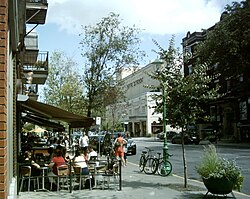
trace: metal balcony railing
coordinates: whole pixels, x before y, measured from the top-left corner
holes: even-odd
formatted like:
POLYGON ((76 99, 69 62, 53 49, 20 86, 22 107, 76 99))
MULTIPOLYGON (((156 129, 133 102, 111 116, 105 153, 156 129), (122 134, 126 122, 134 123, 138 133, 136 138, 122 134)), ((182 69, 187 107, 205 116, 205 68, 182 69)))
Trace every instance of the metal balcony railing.
POLYGON ((47 4, 47 0, 26 0, 26 3, 38 3, 47 4))
POLYGON ((44 52, 39 52, 37 56, 38 57, 34 57, 37 55, 33 55, 31 54, 26 56, 26 64, 25 62, 23 68, 24 72, 26 70, 35 71, 33 70, 44 71, 48 71, 48 51, 44 52), (33 60, 36 59, 36 62, 32 62, 32 61, 29 62, 28 60, 33 60))

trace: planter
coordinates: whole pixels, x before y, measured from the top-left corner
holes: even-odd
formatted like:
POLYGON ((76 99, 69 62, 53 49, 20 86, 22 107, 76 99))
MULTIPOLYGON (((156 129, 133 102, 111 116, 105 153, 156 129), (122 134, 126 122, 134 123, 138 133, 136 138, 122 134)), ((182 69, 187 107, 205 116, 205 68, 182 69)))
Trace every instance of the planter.
POLYGON ((234 183, 225 178, 214 178, 204 179, 203 177, 203 180, 205 187, 209 190, 207 191, 213 194, 221 194, 223 195, 231 193, 233 189, 234 185, 234 183))

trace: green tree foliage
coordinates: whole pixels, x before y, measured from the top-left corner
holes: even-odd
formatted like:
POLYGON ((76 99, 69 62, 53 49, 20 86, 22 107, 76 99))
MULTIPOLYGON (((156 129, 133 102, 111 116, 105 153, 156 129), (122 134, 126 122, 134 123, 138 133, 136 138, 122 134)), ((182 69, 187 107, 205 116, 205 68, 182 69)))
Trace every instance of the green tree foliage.
POLYGON ((84 77, 83 79, 86 91, 88 103, 88 116, 97 115, 104 107, 106 98, 105 93, 110 90, 114 91, 113 89, 116 85, 117 82, 115 78, 115 74, 125 67, 138 65, 140 59, 145 55, 139 48, 140 40, 137 36, 140 32, 140 30, 134 26, 133 27, 121 26, 121 22, 118 14, 110 13, 107 17, 103 17, 101 21, 94 26, 83 26, 83 33, 79 35, 83 38, 80 43, 82 48, 82 56, 87 60, 84 69, 84 77))
MULTIPOLYGON (((174 43, 174 36, 170 41, 169 47, 166 51, 162 48, 155 42, 158 47, 160 51, 158 53, 163 62, 155 73, 150 75, 153 78, 158 79, 160 83, 159 86, 160 89, 165 89, 167 110, 166 117, 167 115, 167 123, 175 127, 183 128, 188 124, 195 124, 199 120, 206 120, 208 119, 206 106, 204 106, 210 101, 218 97, 217 90, 218 92, 218 87, 210 88, 209 85, 211 78, 207 74, 208 64, 200 64, 198 60, 197 65, 193 66, 193 70, 192 75, 184 76, 183 71, 183 58, 183 54, 179 52, 179 50, 175 48, 174 43)), ((162 113, 162 95, 156 97, 159 107, 158 105, 157 110, 162 113)))
POLYGON ((77 67, 76 63, 69 57, 62 52, 53 52, 50 58, 49 72, 48 77, 45 84, 44 91, 44 101, 49 104, 63 109, 73 113, 80 114, 86 114, 85 103, 84 105, 83 88, 83 84, 80 75, 77 71, 76 67, 77 67))
MULTIPOLYGON (((193 70, 192 75, 184 76, 183 71, 183 54, 179 52, 179 50, 175 48, 174 43, 174 36, 170 41, 169 46, 167 50, 163 49, 155 40, 155 44, 160 48, 158 53, 163 63, 159 65, 158 69, 152 74, 150 74, 151 77, 159 80, 159 88, 164 91, 166 108, 166 123, 174 127, 181 128, 182 130, 182 147, 183 153, 184 175, 184 187, 187 187, 187 169, 185 152, 184 143, 184 131, 186 130, 186 126, 190 124, 195 124, 198 120, 202 119, 203 120, 207 119, 206 110, 206 106, 209 101, 217 98, 218 96, 217 91, 219 87, 210 88, 209 85, 211 78, 207 75, 208 65, 206 64, 198 64, 193 66, 193 70)), ((163 107, 163 102, 162 104, 163 96, 161 95, 156 95, 155 98, 158 102, 157 110, 162 113, 163 107)))
POLYGON ((202 61, 207 62, 207 60, 210 60, 211 65, 218 64, 218 72, 222 74, 227 78, 238 78, 239 75, 249 70, 250 64, 250 5, 250 1, 247 0, 240 3, 236 2, 232 3, 232 5, 227 5, 225 8, 225 12, 222 14, 221 19, 214 27, 207 30, 207 36, 205 41, 199 44, 197 52, 197 56, 201 58, 202 61))

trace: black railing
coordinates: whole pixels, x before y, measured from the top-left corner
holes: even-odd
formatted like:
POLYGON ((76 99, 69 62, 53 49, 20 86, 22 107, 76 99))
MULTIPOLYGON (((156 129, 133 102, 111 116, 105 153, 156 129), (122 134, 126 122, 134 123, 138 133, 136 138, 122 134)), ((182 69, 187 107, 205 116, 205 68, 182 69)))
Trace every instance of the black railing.
POLYGON ((27 62, 28 63, 24 63, 23 70, 33 70, 31 71, 36 70, 47 71, 48 69, 48 52, 39 52, 36 58, 36 55, 26 55, 25 58, 25 62, 27 62), (29 62, 29 60, 33 60, 36 59, 36 62, 32 63, 32 61, 29 62))
POLYGON ((39 3, 46 4, 47 2, 47 0, 26 0, 26 3, 39 3))

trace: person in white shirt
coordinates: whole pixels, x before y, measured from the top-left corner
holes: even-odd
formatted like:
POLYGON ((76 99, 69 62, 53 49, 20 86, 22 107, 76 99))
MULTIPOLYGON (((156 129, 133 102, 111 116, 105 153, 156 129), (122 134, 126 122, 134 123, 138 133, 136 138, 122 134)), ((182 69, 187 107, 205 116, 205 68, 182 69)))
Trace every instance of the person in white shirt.
POLYGON ((96 157, 96 159, 98 155, 96 151, 94 151, 93 146, 89 146, 89 161, 91 157, 96 157))
POLYGON ((89 139, 88 137, 84 132, 83 135, 80 139, 80 142, 79 143, 81 147, 82 152, 83 151, 88 147, 89 139))
POLYGON ((75 166, 77 166, 81 167, 81 173, 84 175, 88 175, 89 173, 88 167, 87 165, 87 161, 84 156, 84 155, 81 151, 77 150, 76 153, 76 154, 73 160, 75 166))

